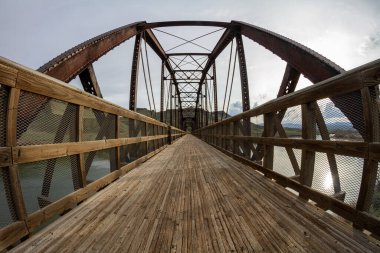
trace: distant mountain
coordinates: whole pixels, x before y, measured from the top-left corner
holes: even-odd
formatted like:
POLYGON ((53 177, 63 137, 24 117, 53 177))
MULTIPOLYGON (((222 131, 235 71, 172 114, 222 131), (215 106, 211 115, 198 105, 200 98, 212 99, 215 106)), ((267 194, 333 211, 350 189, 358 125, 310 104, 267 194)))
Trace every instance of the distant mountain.
POLYGON ((302 129, 302 124, 290 123, 282 123, 283 127, 286 128, 301 129, 302 129))

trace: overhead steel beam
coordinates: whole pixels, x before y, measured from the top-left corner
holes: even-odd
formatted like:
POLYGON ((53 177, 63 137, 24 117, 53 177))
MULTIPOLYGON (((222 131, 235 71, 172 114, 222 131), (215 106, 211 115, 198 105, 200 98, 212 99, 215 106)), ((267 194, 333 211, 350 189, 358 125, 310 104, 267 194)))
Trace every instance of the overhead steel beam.
POLYGON ((206 56, 210 54, 208 53, 168 53, 167 55, 168 57, 173 56, 182 56, 187 55, 191 56, 189 55, 196 56, 206 56))
POLYGON ((136 22, 110 31, 102 34, 84 42, 72 48, 43 65, 37 70, 41 72, 65 82, 69 82, 77 75, 83 71, 86 67, 117 46, 136 35, 139 31, 140 27, 146 23, 144 22, 136 22))
POLYGON ((147 23, 146 26, 148 28, 166 27, 183 26, 203 26, 220 27, 224 27, 226 28, 230 26, 230 23, 226 22, 212 21, 164 21, 162 22, 157 22, 147 23))
POLYGON ((165 92, 164 94, 165 87, 165 83, 164 73, 165 63, 166 62, 162 61, 161 70, 161 84, 160 101, 160 121, 163 122, 164 114, 163 116, 164 108, 164 100, 165 92))
POLYGON ((251 108, 250 107, 249 88, 247 72, 245 54, 244 50, 243 41, 240 33, 236 33, 236 38, 237 50, 239 62, 240 75, 241 83, 242 103, 243 111, 247 111, 251 108))
MULTIPOLYGON (((237 21, 232 21, 231 23, 207 21, 169 21, 167 22, 157 22, 153 23, 139 22, 124 26, 105 33, 87 41, 69 50, 50 61, 38 69, 39 71, 59 79, 66 82, 70 81, 77 75, 87 68, 87 66, 118 45, 142 31, 152 28, 174 26, 208 26, 225 27, 227 32, 236 29, 242 32, 240 33, 263 46, 287 62, 303 75, 314 83, 344 72, 342 68, 315 52, 285 37, 261 28, 245 23, 237 21)), ((357 101, 361 100, 361 95, 358 91, 336 98, 331 98, 336 107, 340 109, 352 123, 354 127, 363 135, 363 119, 362 115, 363 109, 361 104, 354 108, 350 107, 350 101, 357 101)), ((207 60, 215 60, 212 52, 207 60)), ((202 74, 207 73, 209 66, 207 66, 202 74)), ((203 80, 199 80, 202 86, 203 80)))

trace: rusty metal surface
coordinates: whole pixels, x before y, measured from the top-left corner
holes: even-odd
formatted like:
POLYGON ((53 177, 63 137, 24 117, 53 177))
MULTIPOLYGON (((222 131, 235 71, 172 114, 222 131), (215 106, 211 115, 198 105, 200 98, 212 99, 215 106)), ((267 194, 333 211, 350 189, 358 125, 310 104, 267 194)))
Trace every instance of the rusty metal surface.
POLYGON ((132 61, 131 75, 130 90, 129 109, 133 111, 137 110, 136 109, 137 100, 137 96, 138 74, 140 57, 141 41, 141 33, 140 33, 136 35, 135 40, 133 56, 132 61))
POLYGON ((91 94, 101 98, 103 97, 96 77, 94 68, 93 67, 91 63, 86 69, 82 71, 79 75, 80 80, 85 91, 91 94))
POLYGON ((81 72, 89 65, 118 45, 136 35, 139 29, 138 27, 144 24, 146 22, 137 22, 109 31, 86 41, 68 50, 45 64, 37 70, 63 81, 68 82, 81 72))
POLYGON ((218 122, 218 107, 217 90, 217 86, 216 69, 216 65, 214 62, 213 67, 213 88, 214 104, 214 122, 218 122))

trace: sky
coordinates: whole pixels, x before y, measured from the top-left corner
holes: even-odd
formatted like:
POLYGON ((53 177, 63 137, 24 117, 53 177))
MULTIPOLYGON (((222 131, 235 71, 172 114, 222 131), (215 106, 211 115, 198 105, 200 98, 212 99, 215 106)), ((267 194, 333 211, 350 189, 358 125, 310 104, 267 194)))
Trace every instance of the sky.
MULTIPOLYGON (((9 0, 0 0, 0 56, 4 57, 31 68, 36 69, 64 51, 90 38, 117 27, 138 21, 151 22, 173 20, 204 20, 225 21, 238 20, 250 23, 283 35, 304 45, 323 55, 347 70, 380 58, 380 0, 337 0, 333 1, 321 0, 317 1, 297 0, 250 1, 234 0, 203 1, 199 0, 187 1, 140 1, 112 0, 108 1, 86 0, 37 0, 31 1, 9 0)), ((245 37, 244 42, 246 54, 251 106, 254 107, 276 97, 286 63, 264 48, 245 37)), ((94 63, 96 73, 104 98, 114 103, 128 107, 131 58, 134 40, 129 40, 94 63)), ((229 46, 217 60, 219 109, 222 107, 229 59, 229 46)), ((159 107, 160 73, 161 64, 157 56, 148 48, 153 90, 156 106, 159 107)), ((208 32, 217 30, 217 28, 188 28, 161 29, 186 38, 191 39, 208 32)), ((238 73, 233 83, 229 113, 234 114, 241 112, 241 96, 238 73)), ((142 73, 140 72, 137 107, 148 107, 142 73)), ((161 42, 165 50, 182 42, 157 31, 153 31, 161 42)), ((211 49, 223 31, 219 31, 196 42, 211 49)), ((301 78, 297 90, 311 84, 306 78, 301 78)), ((80 88, 79 80, 73 80, 71 84, 80 88)), ((186 45, 190 50, 192 45, 186 45)))

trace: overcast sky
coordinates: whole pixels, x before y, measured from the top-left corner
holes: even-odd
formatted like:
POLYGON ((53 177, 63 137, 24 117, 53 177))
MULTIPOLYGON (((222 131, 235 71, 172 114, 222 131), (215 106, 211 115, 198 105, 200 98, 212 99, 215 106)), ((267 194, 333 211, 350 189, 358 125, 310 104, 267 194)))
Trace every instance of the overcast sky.
MULTIPOLYGON (((170 20, 211 20, 222 21, 241 20, 268 29, 292 39, 313 49, 347 70, 376 59, 380 58, 380 0, 290 1, 261 1, 255 0, 247 1, 229 0, 207 1, 136 1, 116 0, 112 1, 68 0, 63 1, 41 0, 26 1, 14 0, 0 0, 0 55, 31 68, 35 69, 59 54, 81 42, 114 28, 137 21, 145 21, 150 22, 170 20)), ((246 38, 245 45, 250 87, 251 107, 275 97, 285 68, 285 63, 277 57, 246 38)), ((123 106, 128 107, 131 55, 133 48, 133 39, 124 44, 109 53, 94 64, 99 83, 105 99, 123 106)), ((229 51, 224 51, 218 61, 219 109, 222 106, 225 86, 229 51)), ((158 108, 160 64, 158 58, 149 51, 156 105, 158 108)), ((166 29, 189 40, 216 28, 192 29, 166 29)), ((231 101, 231 110, 235 113, 240 110, 239 103, 241 99, 238 76, 234 84, 231 101)), ((166 51, 172 45, 181 43, 156 32, 166 51)), ((138 107, 147 107, 144 87, 139 85, 138 107)), ((210 48, 222 31, 214 34, 208 39, 200 40, 199 44, 210 48)), ((300 88, 310 84, 307 80, 301 79, 300 88)), ((78 86, 78 82, 74 79, 73 84, 78 86)))

